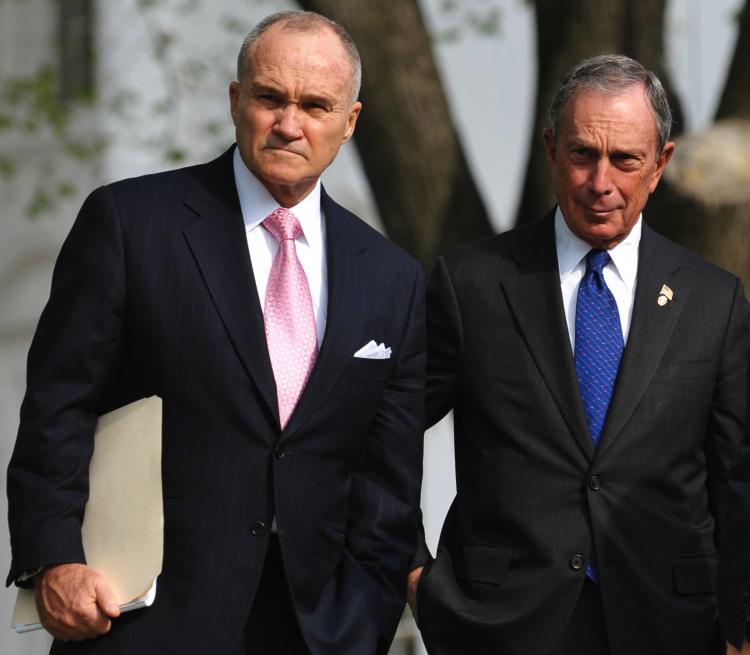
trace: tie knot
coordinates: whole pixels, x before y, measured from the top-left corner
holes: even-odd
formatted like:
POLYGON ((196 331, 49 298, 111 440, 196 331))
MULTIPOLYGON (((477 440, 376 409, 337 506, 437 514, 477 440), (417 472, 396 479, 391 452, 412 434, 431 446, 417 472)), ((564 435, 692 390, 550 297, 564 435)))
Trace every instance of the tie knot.
POLYGON ((591 249, 586 257, 586 264, 587 262, 586 271, 587 273, 592 272, 601 273, 603 269, 611 259, 607 250, 591 249))
POLYGON ((279 242, 286 239, 294 240, 302 234, 302 229, 298 219, 292 212, 285 208, 278 208, 263 220, 262 224, 274 237, 279 242))

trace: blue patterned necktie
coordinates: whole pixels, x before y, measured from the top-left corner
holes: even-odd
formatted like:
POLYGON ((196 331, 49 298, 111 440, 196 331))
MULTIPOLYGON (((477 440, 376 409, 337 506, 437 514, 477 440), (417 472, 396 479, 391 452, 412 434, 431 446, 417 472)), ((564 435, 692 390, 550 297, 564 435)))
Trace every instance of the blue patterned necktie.
MULTIPOLYGON (((610 260, 610 256, 606 250, 591 250, 586 257, 587 268, 578 290, 576 309, 575 330, 575 365, 583 407, 594 446, 598 446, 612 396, 624 345, 619 313, 615 300, 604 279, 603 269, 610 260)), ((593 553, 587 568, 587 575, 594 581, 598 581, 598 569, 593 553)))

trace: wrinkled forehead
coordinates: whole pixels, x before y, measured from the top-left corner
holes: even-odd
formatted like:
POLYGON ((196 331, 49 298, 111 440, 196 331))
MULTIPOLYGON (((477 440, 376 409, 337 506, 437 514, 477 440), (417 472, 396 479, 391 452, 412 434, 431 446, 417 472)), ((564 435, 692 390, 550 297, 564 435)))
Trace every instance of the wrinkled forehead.
POLYGON ((331 28, 325 25, 312 25, 302 29, 291 27, 281 22, 268 28, 249 49, 246 64, 247 70, 251 72, 260 68, 279 68, 306 69, 351 77, 351 68, 345 48, 340 39, 331 28))
POLYGON ((622 90, 614 91, 585 87, 577 90, 571 95, 562 112, 561 125, 570 129, 584 130, 595 129, 606 126, 634 139, 659 139, 655 115, 642 85, 635 84, 622 90))
POLYGON ((285 29, 283 23, 270 26, 249 50, 245 66, 250 79, 269 75, 276 78, 282 76, 287 79, 295 78, 299 81, 314 81, 325 82, 327 86, 348 90, 353 85, 353 74, 346 50, 337 34, 326 25, 314 26, 304 30, 289 28, 285 29))

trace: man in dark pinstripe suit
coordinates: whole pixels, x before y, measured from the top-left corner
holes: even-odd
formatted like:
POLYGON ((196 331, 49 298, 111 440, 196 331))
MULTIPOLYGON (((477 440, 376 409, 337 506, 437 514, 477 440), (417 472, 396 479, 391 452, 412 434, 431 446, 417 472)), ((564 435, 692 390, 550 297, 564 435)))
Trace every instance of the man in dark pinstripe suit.
POLYGON ((245 39, 229 94, 238 145, 208 164, 118 182, 95 190, 84 204, 57 261, 50 297, 31 347, 19 435, 7 476, 13 560, 7 583, 34 584, 43 625, 56 637, 53 653, 223 654, 252 653, 375 654, 387 651, 403 608, 406 572, 413 556, 421 475, 424 347, 423 276, 416 262, 328 197, 318 178, 352 134, 361 106, 357 99, 361 66, 355 45, 341 27, 314 13, 283 12, 263 21, 245 39), (154 606, 120 616, 105 579, 87 567, 80 537, 95 420, 100 413, 153 393, 163 398, 164 563, 154 606), (265 220, 289 209, 300 232, 292 238, 296 271, 303 270, 311 308, 308 325, 317 342, 306 382, 288 418, 277 395, 282 383, 267 345, 280 336, 264 326, 279 245, 265 220))

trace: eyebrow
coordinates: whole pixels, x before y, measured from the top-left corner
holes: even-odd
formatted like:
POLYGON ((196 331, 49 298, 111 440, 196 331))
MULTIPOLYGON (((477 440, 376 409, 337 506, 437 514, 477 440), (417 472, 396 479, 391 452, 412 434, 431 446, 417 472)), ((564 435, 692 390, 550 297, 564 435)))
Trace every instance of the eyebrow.
MULTIPOLYGON (((633 144, 619 146, 611 150, 606 150, 610 154, 628 154, 639 155, 645 153, 649 148, 641 144, 635 143, 633 144)), ((570 137, 565 143, 566 148, 581 148, 599 152, 599 147, 594 141, 576 137, 570 137)))
MULTIPOLYGON (((300 95, 299 102, 309 102, 311 101, 329 105, 334 104, 336 99, 331 96, 314 92, 308 92, 300 95)), ((271 83, 259 82, 250 84, 249 91, 253 93, 266 92, 282 96, 286 93, 279 87, 271 83)))

